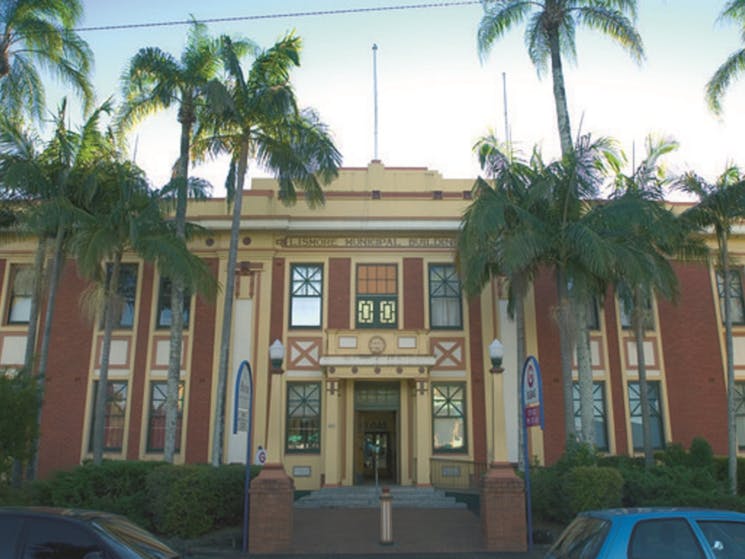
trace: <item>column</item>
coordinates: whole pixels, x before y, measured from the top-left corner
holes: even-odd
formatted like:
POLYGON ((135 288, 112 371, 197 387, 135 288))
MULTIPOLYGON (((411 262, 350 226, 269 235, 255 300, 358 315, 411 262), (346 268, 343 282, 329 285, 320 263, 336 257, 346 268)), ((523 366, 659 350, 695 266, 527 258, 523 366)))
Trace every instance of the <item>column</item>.
POLYGON ((417 485, 431 485, 430 470, 430 462, 432 445, 431 386, 428 379, 418 380, 415 383, 415 402, 416 407, 415 412, 416 434, 416 469, 415 476, 417 485))
POLYGON ((342 382, 337 379, 328 379, 324 382, 325 390, 325 420, 323 426, 322 440, 324 444, 323 470, 325 486, 334 486, 341 485, 341 471, 340 467, 342 447, 341 434, 341 402, 343 397, 342 382))

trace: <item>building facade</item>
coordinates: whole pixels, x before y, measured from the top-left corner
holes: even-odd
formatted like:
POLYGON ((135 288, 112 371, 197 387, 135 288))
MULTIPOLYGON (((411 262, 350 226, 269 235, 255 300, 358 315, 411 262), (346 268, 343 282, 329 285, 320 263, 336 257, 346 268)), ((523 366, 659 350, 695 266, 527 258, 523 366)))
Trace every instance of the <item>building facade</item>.
MULTIPOLYGON (((236 275, 236 289, 209 301, 197 296, 186 300, 176 461, 190 463, 210 461, 224 296, 233 302, 233 324, 223 446, 225 462, 243 462, 262 446, 269 462, 281 462, 299 489, 379 482, 428 485, 434 475, 462 475, 456 463, 486 464, 492 461, 517 461, 518 385, 514 323, 509 319, 504 283, 495 278, 477 298, 464 298, 455 268, 455 240, 463 211, 470 204, 472 180, 443 179, 438 173, 422 168, 387 168, 375 161, 365 168, 346 168, 326 190, 326 206, 311 211, 302 201, 288 208, 279 201, 274 180, 256 179, 245 193, 237 269, 226 270, 231 220, 224 199, 190 203, 188 218, 210 231, 190 244, 224 285, 228 272, 236 275), (505 345, 504 373, 492 373, 487 346, 497 337, 505 345), (272 372, 268 347, 277 339, 286 349, 281 373, 272 372), (245 381, 249 369, 253 387, 248 410, 245 381), (247 450, 247 428, 252 434, 252 448, 247 450)), ((718 454, 727 450, 724 336, 719 298, 722 288, 711 269, 701 265, 679 265, 680 296, 677 302, 651 301, 651 321, 643 344, 648 371, 654 446, 706 437, 718 454)), ((169 351, 170 287, 151 265, 130 257, 123 269, 120 293, 124 301, 113 338, 107 392, 106 457, 113 459, 163 459, 165 386, 169 351)), ((53 322, 41 429, 40 470, 42 476, 91 458, 92 412, 100 363, 102 329, 81 311, 80 298, 86 287, 71 261, 65 266, 53 322)), ((642 445, 636 346, 622 309, 611 292, 594 308, 591 336, 596 446, 611 454, 636 454, 642 445)), ((549 272, 537 277, 526 301, 528 353, 540 359, 545 403, 545 430, 530 429, 530 454, 545 463, 559 457, 565 441, 558 330, 554 320, 555 281, 549 272)), ((22 364, 28 333, 29 282, 35 243, 7 238, 0 245, 0 282, 4 317, 0 330, 0 366, 11 369, 22 364)), ((731 288, 735 302, 735 360, 738 379, 738 437, 745 449, 745 311, 740 270, 731 288)))

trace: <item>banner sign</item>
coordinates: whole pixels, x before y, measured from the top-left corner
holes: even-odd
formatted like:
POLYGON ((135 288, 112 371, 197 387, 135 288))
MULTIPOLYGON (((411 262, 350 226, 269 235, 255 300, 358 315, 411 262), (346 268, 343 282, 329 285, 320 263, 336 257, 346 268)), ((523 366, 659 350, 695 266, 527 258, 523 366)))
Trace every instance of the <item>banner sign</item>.
POLYGON ((522 374, 522 387, 523 407, 525 419, 526 427, 539 426, 544 429, 544 420, 541 376, 539 364, 535 357, 529 356, 525 362, 522 374))

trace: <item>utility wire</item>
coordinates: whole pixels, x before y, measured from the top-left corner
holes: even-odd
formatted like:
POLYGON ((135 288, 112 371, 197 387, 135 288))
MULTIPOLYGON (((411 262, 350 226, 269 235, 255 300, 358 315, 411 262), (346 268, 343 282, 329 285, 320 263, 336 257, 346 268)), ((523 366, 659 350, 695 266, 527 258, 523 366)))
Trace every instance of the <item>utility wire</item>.
POLYGON ((179 20, 99 26, 82 27, 74 29, 77 32, 119 30, 139 28, 147 28, 189 25, 195 22, 204 23, 218 23, 286 18, 363 13, 436 8, 482 4, 480 0, 465 0, 436 3, 406 4, 376 7, 370 7, 312 11, 268 14, 217 18, 210 18, 198 20, 179 20))

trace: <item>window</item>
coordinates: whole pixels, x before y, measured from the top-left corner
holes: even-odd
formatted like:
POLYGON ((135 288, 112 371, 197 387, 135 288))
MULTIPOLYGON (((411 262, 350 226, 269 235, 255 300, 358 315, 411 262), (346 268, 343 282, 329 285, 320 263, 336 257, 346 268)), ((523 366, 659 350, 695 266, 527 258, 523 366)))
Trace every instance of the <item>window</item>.
POLYGON ((290 320, 290 327, 320 328, 322 317, 323 265, 291 265, 290 320))
MULTIPOLYGON (((739 269, 735 269, 729 271, 729 286, 730 300, 731 320, 733 324, 745 324, 745 306, 743 299, 742 277, 739 269)), ((725 320, 725 308, 724 273, 718 270, 716 274, 722 324, 725 320)))
MULTIPOLYGON (((605 404, 605 383, 602 381, 593 382, 593 405, 594 443, 597 449, 606 451, 608 450, 607 427, 607 422, 605 404)), ((581 430, 580 390, 578 382, 573 382, 573 402, 575 429, 578 433, 581 430)))
POLYGON ((438 452, 454 452, 463 453, 467 452, 465 425, 466 416, 465 403, 465 383, 450 383, 446 384, 432 384, 433 410, 433 451, 438 452))
MULTIPOLYGON (((619 304, 620 321, 623 329, 632 329, 632 309, 623 299, 619 298, 618 304, 619 304)), ((644 330, 654 330, 655 327, 653 310, 652 305, 652 297, 645 297, 644 322, 644 330)))
POLYGON ((688 559, 704 559, 705 556, 688 522, 682 518, 667 518, 642 521, 638 522, 634 528, 629 541, 628 552, 629 559, 644 559, 652 557, 678 557, 688 559))
MULTIPOLYGON (((167 382, 163 381, 155 381, 151 382, 150 401, 150 406, 147 439, 147 452, 160 452, 164 451, 166 408, 167 382)), ((182 429, 184 390, 184 383, 179 381, 178 389, 177 422, 175 444, 175 449, 177 453, 180 449, 181 433, 182 429)))
POLYGON ((356 322, 358 328, 396 328, 398 320, 397 311, 397 269, 395 264, 386 264, 382 265, 357 265, 357 289, 356 322))
POLYGON ((429 270, 430 323, 432 328, 462 328, 461 287, 454 265, 430 265, 429 270))
MULTIPOLYGON (((127 394, 127 381, 107 381, 107 387, 106 402, 104 420, 104 451, 121 451, 123 447, 124 428, 126 412, 127 394)), ((99 381, 95 381, 93 388, 92 414, 89 451, 93 452, 93 435, 95 424, 95 404, 99 385, 99 381)))
POLYGON ((321 388, 321 383, 292 382, 287 384, 287 416, 286 451, 291 452, 316 453, 320 452, 321 388))
MULTIPOLYGON (((168 278, 160 277, 158 307, 157 328, 170 328, 172 319, 171 302, 172 281, 168 278)), ((185 290, 183 294, 183 329, 189 329, 189 318, 191 298, 191 294, 185 290)))
MULTIPOLYGON (((127 329, 132 329, 134 318, 138 268, 137 264, 120 264, 117 293, 119 297, 118 303, 115 307, 114 324, 114 328, 127 329)), ((112 268, 112 263, 107 264, 107 285, 110 280, 112 268)))
POLYGON ((737 444, 739 449, 745 449, 745 382, 735 382, 735 403, 736 425, 737 444))
POLYGON ((13 266, 11 270, 10 291, 9 297, 8 316, 7 320, 9 324, 28 324, 30 317, 31 303, 33 287, 33 268, 30 266, 13 266))
POLYGON ((81 526, 63 519, 53 518, 37 518, 26 519, 25 542, 23 542, 23 554, 18 556, 24 559, 83 559, 87 557, 103 557, 107 555, 97 542, 94 536, 81 526))
POLYGON ((593 296, 589 302, 588 300, 586 314, 587 328, 590 330, 600 330, 600 324, 598 306, 599 308, 599 302, 597 297, 593 296))
MULTIPOLYGON (((662 421, 660 390, 660 381, 647 381, 648 393, 648 399, 650 411, 650 426, 652 447, 656 449, 664 448, 664 433, 662 421)), ((634 450, 643 450, 643 434, 640 389, 638 382, 629 382, 628 387, 630 418, 633 444, 634 450)))

